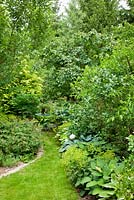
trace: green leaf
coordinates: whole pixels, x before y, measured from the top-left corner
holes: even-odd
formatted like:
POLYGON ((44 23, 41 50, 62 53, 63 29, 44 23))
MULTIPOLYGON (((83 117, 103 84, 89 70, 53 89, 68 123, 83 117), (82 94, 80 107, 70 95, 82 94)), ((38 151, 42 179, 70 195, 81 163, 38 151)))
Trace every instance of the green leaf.
POLYGON ((105 176, 104 174, 103 179, 107 181, 107 179, 108 181, 110 177, 106 175, 105 176))
POLYGON ((93 176, 101 177, 102 175, 103 174, 98 172, 94 170, 92 171, 91 172, 93 176))
POLYGON ((91 181, 91 178, 89 177, 85 177, 81 180, 80 184, 81 182, 82 185, 91 181))
POLYGON ((99 197, 105 197, 106 198, 111 196, 114 195, 115 191, 113 190, 102 190, 104 189, 100 190, 99 195, 99 197))
POLYGON ((111 188, 115 189, 116 188, 115 185, 116 184, 114 184, 110 182, 110 183, 103 184, 103 187, 108 188, 110 188, 113 189, 111 188))
POLYGON ((92 195, 96 195, 104 191, 103 190, 101 187, 95 187, 92 192, 92 195))
POLYGON ((82 181, 78 180, 75 185, 75 187, 77 187, 82 183, 80 182, 82 181))
POLYGON ((101 173, 102 171, 102 169, 101 168, 96 166, 96 170, 101 173))
POLYGON ((83 189, 82 191, 81 189, 80 194, 81 197, 85 195, 85 191, 83 189))
POLYGON ((94 169, 96 169, 96 162, 94 161, 95 160, 91 161, 90 165, 91 163, 91 168, 94 169))
POLYGON ((97 183, 100 187, 101 186, 104 184, 104 179, 102 178, 98 180, 97 183))
POLYGON ((99 183, 96 181, 92 181, 88 183, 87 182, 86 187, 92 187, 97 185, 99 183))

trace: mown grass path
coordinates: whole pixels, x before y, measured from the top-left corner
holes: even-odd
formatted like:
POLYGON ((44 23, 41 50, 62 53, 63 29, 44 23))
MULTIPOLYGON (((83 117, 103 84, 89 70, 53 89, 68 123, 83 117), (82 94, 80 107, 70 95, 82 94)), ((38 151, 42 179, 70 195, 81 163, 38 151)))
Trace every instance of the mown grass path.
POLYGON ((64 169, 62 168, 60 159, 57 148, 57 145, 53 137, 48 134, 45 134, 43 138, 45 143, 45 148, 44 155, 39 160, 20 171, 7 177, 2 178, 0 181, 0 200, 77 200, 79 199, 78 195, 72 187, 65 175, 64 169))

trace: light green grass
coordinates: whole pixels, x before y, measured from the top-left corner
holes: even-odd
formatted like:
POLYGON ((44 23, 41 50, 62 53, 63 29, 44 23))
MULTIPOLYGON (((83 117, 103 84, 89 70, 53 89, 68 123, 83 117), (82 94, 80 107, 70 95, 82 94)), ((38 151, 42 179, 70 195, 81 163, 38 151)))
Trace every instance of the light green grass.
POLYGON ((43 157, 34 163, 19 172, 18 172, 7 177, 2 178, 0 181, 0 200, 77 200, 79 199, 78 195, 75 190, 74 190, 66 177, 64 170, 61 165, 60 157, 59 156, 56 143, 53 137, 48 134, 45 134, 44 138, 45 144, 45 151, 43 157))

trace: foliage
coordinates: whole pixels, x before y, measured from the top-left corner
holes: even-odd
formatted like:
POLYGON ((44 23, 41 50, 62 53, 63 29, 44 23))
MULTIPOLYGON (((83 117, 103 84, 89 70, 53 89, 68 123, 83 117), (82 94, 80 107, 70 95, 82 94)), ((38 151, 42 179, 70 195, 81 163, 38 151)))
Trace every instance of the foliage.
POLYGON ((91 65, 91 66, 99 64, 101 59, 107 54, 111 54, 114 43, 111 36, 107 34, 101 34, 94 30, 93 30, 88 33, 80 32, 77 33, 73 32, 68 32, 68 35, 61 35, 61 37, 58 37, 47 46, 44 50, 43 56, 44 64, 46 68, 44 71, 45 76, 44 79, 44 85, 43 90, 44 96, 44 100, 49 100, 54 99, 54 100, 60 97, 66 97, 70 100, 71 89, 70 85, 77 79, 77 77, 81 75, 86 65, 91 65))
POLYGON ((118 164, 118 159, 116 158, 114 153, 110 150, 103 152, 99 150, 97 154, 90 154, 91 151, 92 153, 91 146, 92 143, 90 143, 90 151, 87 152, 85 148, 82 149, 75 145, 69 148, 63 155, 63 163, 67 171, 69 178, 73 183, 78 188, 81 190, 81 195, 87 194, 88 193, 96 196, 100 199, 122 199, 129 200, 133 199, 133 163, 133 159, 125 164, 125 162, 119 163, 118 164), (89 156, 94 156, 92 157, 89 156))
POLYGON ((55 128, 59 126, 65 121, 69 118, 70 114, 69 111, 70 103, 65 100, 66 99, 61 99, 61 100, 53 102, 51 101, 41 104, 40 107, 41 113, 37 113, 35 116, 35 117, 38 121, 43 127, 44 130, 49 130, 53 129, 53 131, 57 129, 55 128))
MULTIPOLYGON (((101 199, 105 199, 112 198, 115 193, 115 184, 113 184, 112 180, 112 176, 114 172, 118 170, 117 169, 121 171, 123 166, 120 165, 116 162, 118 161, 113 152, 109 150, 106 150, 105 152, 98 148, 98 150, 93 156, 92 152, 93 152, 91 148, 92 142, 90 144, 90 152, 88 147, 88 151, 87 152, 86 148, 74 145, 69 148, 68 149, 63 155, 62 160, 63 158, 63 163, 67 171, 67 174, 69 178, 77 188, 79 188, 81 192, 81 195, 88 194, 96 195, 97 196, 101 199)), ((95 148, 94 151, 95 153, 95 148)))
POLYGON ((127 2, 128 8, 127 9, 123 9, 121 15, 122 13, 123 19, 124 20, 130 23, 131 24, 133 24, 134 22, 134 9, 133 11, 134 5, 134 1, 132 0, 128 0, 127 2))
POLYGON ((70 91, 70 83, 74 81, 80 73, 81 70, 77 67, 75 69, 73 68, 69 68, 57 70, 54 67, 46 71, 45 74, 43 92, 44 95, 43 96, 44 100, 48 100, 52 99, 56 100, 56 99, 61 97, 65 97, 69 98, 71 92, 70 91))
POLYGON ((134 135, 130 135, 127 137, 128 141, 128 147, 129 145, 128 152, 129 150, 132 154, 134 151, 134 135))
MULTIPOLYGON (((63 162, 68 174, 69 178, 77 188, 81 191, 80 193, 82 196, 88 193, 89 194, 97 196, 99 200, 104 199, 119 199, 130 200, 134 198, 133 193, 134 189, 133 178, 134 173, 133 171, 134 165, 133 158, 133 154, 130 154, 128 159, 119 162, 118 158, 112 150, 110 150, 111 147, 102 141, 92 140, 89 142, 83 143, 83 142, 75 144, 75 143, 71 144, 71 145, 62 156, 63 162)), ((133 141, 133 135, 131 135, 127 138, 129 142, 128 145, 128 150, 133 153, 134 142, 133 141)))
POLYGON ((20 67, 20 71, 9 84, 5 85, 7 86, 3 88, 1 88, 0 92, 3 94, 1 99, 1 103, 3 107, 3 110, 7 113, 13 113, 19 115, 30 117, 34 115, 34 114, 38 112, 38 107, 39 105, 42 92, 42 79, 39 77, 37 72, 32 70, 32 67, 29 65, 32 63, 26 63, 29 62, 25 59, 24 59, 21 64, 20 67))
POLYGON ((47 68, 44 83, 44 99, 55 99, 58 97, 62 97, 66 96, 69 97, 70 93, 70 83, 74 81, 80 75, 82 70, 86 64, 90 62, 81 42, 81 36, 78 34, 73 35, 75 36, 69 37, 71 36, 65 37, 55 38, 55 41, 52 41, 44 50, 44 63, 47 68))
MULTIPOLYGON (((56 128, 56 139, 57 137, 61 144, 61 146, 59 152, 61 152, 61 153, 66 151, 70 146, 74 145, 82 147, 82 146, 86 149, 87 145, 88 147, 88 142, 93 142, 93 144, 91 144, 91 148, 93 151, 93 149, 97 151, 99 149, 96 149, 98 144, 103 144, 103 141, 100 142, 99 139, 94 137, 94 138, 90 135, 86 136, 85 137, 82 133, 79 137, 71 132, 70 131, 71 122, 64 122, 62 125, 58 126, 57 130, 56 128)), ((105 142, 104 143, 105 145, 105 142)))
POLYGON ((16 1, 10 0, 5 0, 0 3, 0 45, 1 43, 0 52, 0 96, 1 94, 1 89, 6 87, 14 81, 14 77, 16 77, 22 69, 20 66, 24 61, 26 56, 30 59, 34 60, 33 66, 36 62, 36 67, 39 68, 39 61, 38 63, 40 53, 42 48, 44 48, 45 43, 47 43, 49 39, 53 37, 54 33, 55 32, 53 28, 55 16, 54 11, 52 7, 53 2, 45 0, 46 1, 35 1, 31 0, 27 2, 24 0, 21 1, 17 0, 16 1))
POLYGON ((0 71, 0 87, 1 87, 7 83, 13 76, 11 72, 14 70, 12 69, 11 68, 11 64, 12 64, 14 59, 13 58, 13 53, 11 49, 10 53, 9 55, 10 43, 10 37, 12 33, 11 28, 10 21, 10 17, 8 12, 7 11, 6 7, 2 2, 0 5, 0 45, 1 43, 0 52, 0 66, 1 64, 0 71), (8 65, 6 64, 10 62, 10 64, 8 65))
POLYGON ((74 145, 72 146, 63 154, 62 159, 63 159, 62 162, 67 172, 67 174, 70 180, 75 184, 77 179, 83 175, 83 171, 85 171, 85 168, 87 164, 87 152, 82 150, 83 149, 80 149, 76 146, 74 145))
POLYGON ((134 27, 133 25, 126 22, 124 22, 124 24, 117 27, 114 27, 113 30, 113 38, 115 38, 119 44, 119 41, 123 43, 121 44, 125 44, 129 43, 127 44, 132 43, 129 41, 133 40, 133 35, 134 27))
POLYGON ((125 44, 119 43, 112 55, 105 58, 99 67, 89 68, 91 67, 86 67, 82 77, 76 81, 73 87, 75 96, 80 100, 79 106, 77 106, 74 112, 74 119, 70 131, 77 135, 83 134, 86 135, 92 134, 93 135, 99 135, 108 142, 113 144, 119 148, 120 155, 127 147, 126 137, 133 132, 133 114, 134 110, 133 99, 134 96, 133 91, 134 80, 133 75, 133 44, 131 44, 132 40, 131 40, 125 44))
POLYGON ((112 27, 110 26, 117 25, 119 22, 119 11, 118 7, 119 5, 119 1, 117 0, 113 0, 109 1, 103 0, 98 1, 96 0, 90 0, 86 2, 83 0, 72 0, 69 7, 67 10, 68 15, 67 16, 67 21, 70 27, 76 31, 80 30, 84 30, 84 32, 88 32, 92 30, 92 29, 96 29, 98 32, 102 32, 104 28, 110 29, 112 27))
POLYGON ((30 48, 34 49, 34 48, 38 49, 40 44, 41 46, 44 39, 45 41, 45 37, 48 36, 50 29, 52 32, 52 26, 51 28, 52 21, 54 18, 54 13, 51 6, 53 2, 45 0, 46 1, 41 0, 33 1, 31 0, 27 2, 25 0, 19 1, 20 0, 15 1, 11 0, 6 0, 3 4, 7 10, 9 14, 10 18, 10 23, 12 31, 11 39, 15 38, 15 41, 19 42, 19 44, 24 44, 24 48, 31 46, 30 48), (16 40, 17 39, 16 36, 20 38, 21 42, 16 40), (24 38, 25 39, 27 40, 25 42, 24 38))
POLYGON ((20 121, 16 119, 14 118, 16 117, 11 118, 9 115, 9 120, 8 117, 5 117, 5 121, 4 119, 3 121, 4 117, 0 119, 0 140, 1 141, 0 148, 0 164, 1 166, 6 165, 13 164, 19 160, 27 161, 28 160, 34 156, 37 152, 41 144, 40 143, 40 135, 37 128, 33 123, 34 122, 24 121, 20 121))
POLYGON ((0 5, 0 94, 1 98, 0 103, 0 165, 9 165, 21 160, 27 160, 36 153, 40 144, 40 138, 32 121, 22 121, 12 115, 5 115, 2 112, 18 115, 24 118, 28 116, 29 120, 35 116, 38 121, 42 126, 44 130, 52 130, 56 132, 56 137, 60 140, 61 144, 60 152, 63 152, 63 163, 67 170, 68 175, 73 184, 81 190, 81 194, 91 194, 96 196, 100 199, 123 199, 129 200, 133 199, 134 186, 132 181, 133 177, 134 127, 134 60, 133 62, 134 55, 133 51, 134 45, 134 28, 133 24, 134 14, 133 10, 134 4, 134 0, 128 0, 129 10, 119 7, 119 0, 107 0, 90 0, 86 1, 82 0, 71 0, 65 17, 57 15, 57 1, 39 0, 34 1, 16 0, 4 0, 0 5))
POLYGON ((68 129, 71 124, 69 123, 71 122, 65 122, 61 125, 57 127, 59 128, 56 130, 56 138, 58 138, 58 139, 62 145, 63 143, 64 145, 64 142, 68 141, 68 129))
POLYGON ((115 186, 115 192, 117 199, 130 200, 132 200, 134 197, 134 184, 133 180, 134 178, 134 164, 133 159, 134 161, 133 155, 131 155, 131 159, 129 159, 125 160, 125 164, 123 170, 119 171, 114 174, 113 175, 112 177, 112 181, 115 186))
POLYGON ((111 176, 112 174, 116 169, 118 165, 117 166, 117 161, 114 157, 114 154, 109 151, 108 151, 91 160, 89 166, 89 170, 91 174, 88 178, 89 178, 88 180, 82 179, 82 184, 86 184, 85 186, 86 190, 88 190, 90 194, 95 195, 96 195, 102 199, 109 198, 109 196, 112 200, 112 197, 114 194, 115 193, 114 188, 112 184, 110 186, 111 180, 111 176))

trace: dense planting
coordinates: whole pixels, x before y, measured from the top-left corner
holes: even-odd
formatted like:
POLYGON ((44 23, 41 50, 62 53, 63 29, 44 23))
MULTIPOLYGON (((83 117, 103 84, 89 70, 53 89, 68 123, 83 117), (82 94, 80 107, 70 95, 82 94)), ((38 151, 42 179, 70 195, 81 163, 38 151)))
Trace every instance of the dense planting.
POLYGON ((87 144, 74 145, 65 152, 63 156, 63 163, 66 169, 68 177, 75 186, 80 189, 80 193, 83 197, 84 194, 91 194, 96 196, 100 199, 113 199, 113 200, 122 198, 123 199, 129 199, 129 200, 133 199, 133 194, 134 188, 133 181, 132 181, 134 177, 133 172, 134 174, 133 167, 133 156, 128 159, 124 161, 120 162, 119 158, 115 156, 113 150, 104 150, 103 146, 98 146, 102 143, 91 142, 87 144), (127 173, 130 175, 128 179, 127 173))
POLYGON ((43 131, 51 131, 55 132, 56 137, 60 144, 59 150, 62 155, 62 162, 72 183, 80 192, 81 196, 90 195, 98 199, 131 200, 134 198, 134 186, 133 182, 134 176, 134 158, 133 154, 134 150, 134 54, 134 16, 133 12, 134 4, 134 0, 128 0, 128 9, 122 8, 117 0, 105 1, 107 0, 91 0, 86 2, 82 0, 71 0, 65 16, 58 16, 58 6, 57 1, 39 0, 35 1, 31 0, 27 2, 21 1, 4 0, 0 5, 0 41, 1 45, 0 50, 0 122, 0 166, 9 165, 19 160, 27 160, 37 153, 40 143, 40 138, 38 132, 37 125, 41 124, 43 131), (36 125, 34 123, 36 118, 36 125))
POLYGON ((1 140, 0 147, 0 166, 9 166, 14 164, 21 160, 22 161, 28 161, 28 160, 33 158, 37 153, 41 145, 40 138, 40 134, 38 128, 32 123, 34 122, 24 121, 17 119, 13 116, 6 117, 5 115, 1 115, 0 124, 0 142, 1 140))

